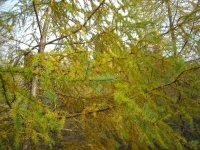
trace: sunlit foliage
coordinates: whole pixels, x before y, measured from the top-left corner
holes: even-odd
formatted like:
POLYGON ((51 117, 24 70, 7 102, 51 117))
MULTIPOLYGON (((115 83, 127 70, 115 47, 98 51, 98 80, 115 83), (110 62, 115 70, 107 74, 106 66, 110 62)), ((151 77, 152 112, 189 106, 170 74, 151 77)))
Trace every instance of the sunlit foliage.
POLYGON ((104 0, 100 1, 80 1, 76 0, 56 1, 52 0, 48 1, 32 0, 34 1, 19 1, 12 10, 0 11, 0 38, 4 39, 0 44, 0 149, 96 149, 132 149, 136 150, 151 149, 199 149, 200 129, 200 94, 199 35, 200 9, 199 1, 182 0, 144 1, 117 1, 104 0), (187 4, 187 11, 184 9, 187 4))

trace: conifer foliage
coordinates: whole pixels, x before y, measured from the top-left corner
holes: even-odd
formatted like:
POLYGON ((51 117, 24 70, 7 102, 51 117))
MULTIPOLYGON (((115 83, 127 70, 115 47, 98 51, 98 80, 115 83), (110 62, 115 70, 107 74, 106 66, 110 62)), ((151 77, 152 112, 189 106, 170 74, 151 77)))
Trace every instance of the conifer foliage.
POLYGON ((1 8, 7 6, 7 9, 0 9, 0 142, 0 149, 21 149, 25 150, 34 149, 70 149, 112 150, 129 149, 137 150, 153 149, 173 149, 184 150, 191 149, 195 150, 200 149, 200 67, 199 59, 200 55, 200 27, 200 0, 154 0, 150 1, 122 0, 46 0, 18 1, 12 8, 8 0, 0 4, 1 8))

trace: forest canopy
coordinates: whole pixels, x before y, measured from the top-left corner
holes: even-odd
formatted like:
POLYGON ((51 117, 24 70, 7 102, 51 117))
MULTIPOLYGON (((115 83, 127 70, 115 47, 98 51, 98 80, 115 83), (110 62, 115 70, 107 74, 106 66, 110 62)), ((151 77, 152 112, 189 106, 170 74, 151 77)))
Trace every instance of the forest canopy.
POLYGON ((162 149, 193 150, 200 150, 200 12, 200 0, 194 0, 12 0, 2 0, 0 4, 0 150, 14 149, 25 150, 37 149, 102 150, 158 150, 162 149))

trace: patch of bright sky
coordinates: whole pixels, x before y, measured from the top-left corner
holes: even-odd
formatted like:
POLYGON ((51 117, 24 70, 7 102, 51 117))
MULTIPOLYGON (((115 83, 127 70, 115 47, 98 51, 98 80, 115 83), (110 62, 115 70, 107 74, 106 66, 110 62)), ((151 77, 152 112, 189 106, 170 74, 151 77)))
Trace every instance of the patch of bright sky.
POLYGON ((18 3, 18 0, 8 0, 4 2, 1 3, 3 3, 0 7, 0 11, 5 12, 3 11, 8 11, 14 7, 14 5, 18 3))

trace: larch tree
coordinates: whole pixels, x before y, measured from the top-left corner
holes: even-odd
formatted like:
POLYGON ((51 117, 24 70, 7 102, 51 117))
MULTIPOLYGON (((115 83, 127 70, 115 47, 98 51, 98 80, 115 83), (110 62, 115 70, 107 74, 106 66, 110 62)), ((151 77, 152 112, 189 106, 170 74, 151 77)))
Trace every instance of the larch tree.
POLYGON ((17 2, 11 9, 0 11, 0 65, 0 149, 114 149, 199 149, 200 130, 200 67, 199 63, 200 17, 200 0, 154 0, 150 1, 112 0, 34 0, 30 1, 22 0, 17 2))

